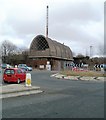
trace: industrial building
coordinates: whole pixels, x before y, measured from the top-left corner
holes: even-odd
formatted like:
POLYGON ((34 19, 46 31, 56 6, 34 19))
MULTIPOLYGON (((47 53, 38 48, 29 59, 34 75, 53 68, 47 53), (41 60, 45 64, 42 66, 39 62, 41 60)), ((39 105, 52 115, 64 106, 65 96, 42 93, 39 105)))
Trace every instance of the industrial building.
POLYGON ((55 70, 59 70, 70 69, 73 59, 73 57, 71 49, 67 46, 56 41, 42 35, 39 35, 37 36, 33 39, 31 45, 30 44, 29 56, 28 54, 29 58, 29 64, 36 69, 44 69, 55 70))

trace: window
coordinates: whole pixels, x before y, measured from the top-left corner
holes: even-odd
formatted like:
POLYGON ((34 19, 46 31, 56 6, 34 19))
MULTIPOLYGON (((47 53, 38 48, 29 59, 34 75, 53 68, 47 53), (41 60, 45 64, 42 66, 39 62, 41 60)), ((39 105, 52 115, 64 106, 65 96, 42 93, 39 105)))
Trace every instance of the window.
POLYGON ((23 72, 19 69, 18 68, 17 73, 21 73, 23 72))
POLYGON ((43 36, 39 36, 35 38, 32 43, 31 48, 31 49, 35 50, 34 49, 39 51, 43 51, 44 50, 49 49, 49 46, 46 40, 43 36))
POLYGON ((5 74, 14 74, 15 73, 14 70, 8 69, 5 71, 5 74))

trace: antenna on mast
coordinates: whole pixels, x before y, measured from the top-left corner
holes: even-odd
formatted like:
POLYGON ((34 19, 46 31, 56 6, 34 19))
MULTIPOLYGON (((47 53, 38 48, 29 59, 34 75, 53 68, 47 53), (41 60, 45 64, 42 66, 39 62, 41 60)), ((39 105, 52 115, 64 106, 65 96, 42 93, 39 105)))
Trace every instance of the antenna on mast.
POLYGON ((49 8, 47 4, 47 10, 46 23, 46 36, 48 39, 48 10, 49 8))

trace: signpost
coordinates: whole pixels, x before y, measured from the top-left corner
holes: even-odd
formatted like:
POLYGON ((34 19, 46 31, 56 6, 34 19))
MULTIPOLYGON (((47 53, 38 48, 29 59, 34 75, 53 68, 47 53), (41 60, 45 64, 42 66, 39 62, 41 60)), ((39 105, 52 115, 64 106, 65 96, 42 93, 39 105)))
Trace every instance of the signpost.
POLYGON ((51 71, 51 68, 50 61, 47 61, 46 70, 51 71))

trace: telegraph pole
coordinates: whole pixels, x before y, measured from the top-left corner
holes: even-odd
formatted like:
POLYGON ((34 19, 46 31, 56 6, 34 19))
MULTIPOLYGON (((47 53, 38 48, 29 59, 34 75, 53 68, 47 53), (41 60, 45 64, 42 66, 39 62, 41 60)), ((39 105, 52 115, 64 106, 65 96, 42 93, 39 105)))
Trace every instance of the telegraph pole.
POLYGON ((48 11, 49 7, 47 5, 47 9, 46 22, 46 36, 48 39, 48 11))

